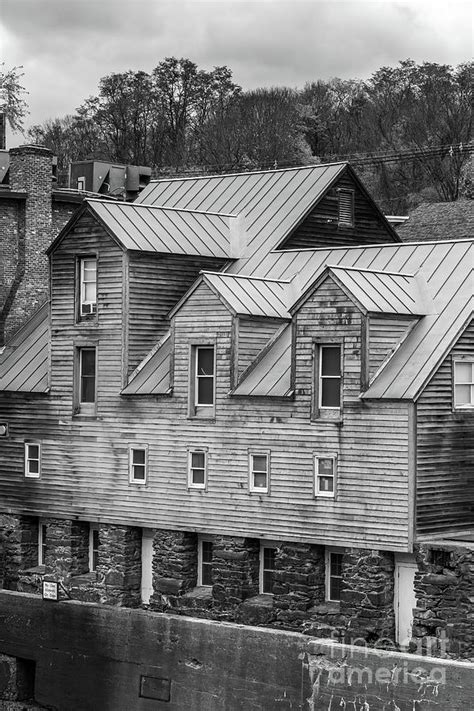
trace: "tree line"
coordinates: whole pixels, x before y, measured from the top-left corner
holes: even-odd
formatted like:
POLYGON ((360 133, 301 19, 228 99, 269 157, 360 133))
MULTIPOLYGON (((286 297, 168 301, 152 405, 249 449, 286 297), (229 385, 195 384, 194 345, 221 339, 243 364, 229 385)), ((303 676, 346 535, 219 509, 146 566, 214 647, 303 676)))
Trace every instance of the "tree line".
POLYGON ((393 67, 382 67, 366 80, 336 78, 311 82, 301 89, 274 87, 245 91, 233 81, 231 70, 225 66, 206 71, 188 59, 170 57, 160 62, 151 73, 136 71, 109 74, 101 79, 97 95, 87 98, 72 115, 49 120, 28 130, 28 140, 48 146, 58 157, 58 170, 66 170, 69 162, 94 158, 116 162, 151 166, 155 176, 171 171, 194 171, 223 172, 287 166, 350 159, 384 209, 389 213, 403 212, 424 200, 437 201, 455 200, 470 192, 469 160, 472 153, 472 117, 473 113, 472 62, 455 67, 429 62, 418 64, 408 58, 393 67))

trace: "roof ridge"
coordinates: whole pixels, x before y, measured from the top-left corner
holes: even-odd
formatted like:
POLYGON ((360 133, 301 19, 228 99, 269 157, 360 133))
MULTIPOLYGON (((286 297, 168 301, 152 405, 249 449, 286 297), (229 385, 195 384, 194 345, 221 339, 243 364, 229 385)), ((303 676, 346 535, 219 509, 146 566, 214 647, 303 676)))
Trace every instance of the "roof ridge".
POLYGON ((169 182, 189 180, 199 180, 213 178, 233 177, 243 175, 251 175, 288 172, 298 170, 320 168, 324 168, 335 165, 348 165, 350 161, 334 161, 336 162, 321 163, 289 167, 285 168, 253 170, 218 174, 208 174, 204 175, 186 176, 171 178, 159 178, 150 180, 147 186, 153 184, 164 182, 169 182))
POLYGON ((269 254, 280 254, 299 252, 305 252, 305 253, 326 251, 333 252, 342 250, 379 248, 384 247, 392 247, 397 248, 404 247, 428 245, 428 244, 439 245, 454 243, 463 243, 470 242, 474 243, 474 237, 468 237, 459 239, 454 238, 444 240, 431 240, 409 241, 378 243, 351 245, 344 245, 308 248, 279 249, 275 248, 270 251, 269 254))
POLYGON ((290 284, 292 280, 270 278, 240 274, 236 274, 224 272, 217 272, 205 270, 201 270, 199 273, 203 275, 203 276, 210 275, 222 277, 234 278, 245 279, 249 280, 249 279, 267 282, 272 282, 284 284, 290 284))
MULTIPOLYGON (((210 215, 224 217, 237 218, 239 215, 231 213, 222 213, 218 212, 197 210, 186 208, 178 208, 145 203, 125 202, 116 202, 111 204, 122 206, 126 206, 142 208, 166 210, 177 212, 194 213, 206 215, 210 215)), ((95 198, 86 199, 86 202, 92 202, 105 203, 110 206, 110 201, 103 200, 95 198)))
POLYGON ((360 268, 353 266, 346 266, 339 264, 332 265, 327 263, 326 266, 327 268, 336 269, 341 269, 345 271, 354 271, 371 273, 376 274, 383 274, 395 276, 414 277, 416 276, 415 273, 411 273, 391 271, 371 269, 365 268, 360 268))

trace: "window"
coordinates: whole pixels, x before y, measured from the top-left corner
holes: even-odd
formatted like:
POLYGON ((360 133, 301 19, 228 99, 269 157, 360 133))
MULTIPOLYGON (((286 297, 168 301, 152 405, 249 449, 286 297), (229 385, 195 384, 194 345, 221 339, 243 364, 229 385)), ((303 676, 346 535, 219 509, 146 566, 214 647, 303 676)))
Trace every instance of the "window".
POLYGON ((212 586, 212 570, 213 548, 213 542, 210 540, 200 538, 198 542, 198 586, 212 586))
POLYGON ((129 454, 129 471, 130 483, 144 484, 146 483, 147 467, 147 447, 130 447, 129 454))
POLYGON ((85 347, 79 349, 79 405, 88 404, 94 404, 96 399, 96 347, 85 347))
POLYGON ((199 408, 210 408, 214 406, 215 392, 215 350, 213 346, 195 346, 194 351, 194 406, 196 411, 199 408))
POLYGON ((326 598, 330 601, 340 601, 341 597, 342 581, 342 570, 343 554, 335 551, 327 550, 326 553, 326 598))
POLYGON ((467 409, 474 408, 474 360, 459 359, 453 362, 454 376, 454 407, 457 409, 467 409))
POLYGON ((97 259, 94 257, 80 258, 80 300, 79 317, 89 316, 95 314, 97 309, 97 259))
POLYGON ((269 489, 269 453, 249 453, 249 488, 251 492, 268 493, 269 489))
POLYGON ((94 573, 97 569, 99 558, 99 529, 97 524, 89 524, 89 571, 94 573))
POLYGON ((85 176, 82 176, 77 178, 77 190, 79 190, 84 191, 86 188, 86 180, 85 176))
POLYGON ((277 550, 276 546, 266 545, 262 545, 260 549, 260 593, 273 594, 274 576, 277 550))
POLYGON ((319 408, 341 408, 341 345, 321 345, 319 348, 319 408))
POLYGON ((352 190, 338 189, 338 221, 339 225, 348 226, 354 226, 354 193, 352 190))
POLYGON ((34 478, 39 478, 41 471, 41 447, 40 443, 25 443, 25 477, 34 478))
POLYGON ((39 518, 38 523, 38 565, 45 565, 47 549, 47 526, 39 518))
POLYGON ((191 488, 205 489, 207 481, 207 450, 188 450, 188 486, 191 488))
POLYGON ((336 457, 325 457, 315 456, 314 460, 315 478, 315 496, 334 498, 336 490, 336 457))

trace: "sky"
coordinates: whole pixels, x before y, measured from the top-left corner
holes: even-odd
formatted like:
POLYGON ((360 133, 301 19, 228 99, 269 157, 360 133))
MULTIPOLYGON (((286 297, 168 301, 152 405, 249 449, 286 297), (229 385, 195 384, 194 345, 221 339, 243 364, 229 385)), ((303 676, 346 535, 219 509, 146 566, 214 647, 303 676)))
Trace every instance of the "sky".
MULTIPOLYGON (((267 86, 303 87, 306 82, 334 77, 366 79, 381 66, 393 66, 405 58, 454 65, 471 59, 473 54, 473 4, 464 0, 271 0, 173 0, 0 0, 0 57, 6 70, 21 64, 30 112, 26 124, 30 125, 71 113, 89 96, 97 94, 99 79, 109 73, 140 69, 150 72, 165 56, 187 57, 204 69, 226 65, 232 70, 234 81, 246 89, 267 86)), ((23 136, 9 132, 7 139, 8 148, 25 142, 23 136)))

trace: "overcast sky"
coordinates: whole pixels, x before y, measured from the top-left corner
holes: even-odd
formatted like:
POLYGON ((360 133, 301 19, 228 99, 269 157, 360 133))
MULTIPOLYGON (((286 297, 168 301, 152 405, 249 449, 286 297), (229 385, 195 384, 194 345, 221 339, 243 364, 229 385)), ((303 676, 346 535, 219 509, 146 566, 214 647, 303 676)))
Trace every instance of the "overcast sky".
MULTIPOLYGON (((89 96, 97 93, 99 79, 106 74, 132 69, 150 71, 164 58, 170 56, 191 58, 201 68, 226 65, 233 71, 234 80, 245 88, 281 85, 301 87, 308 81, 336 76, 344 78, 366 78, 382 65, 393 65, 405 58, 456 65, 471 58, 473 53, 471 1, 458 0, 220 0, 213 2, 206 0, 0 0, 0 55, 7 68, 23 64, 23 83, 29 94, 29 125, 70 113, 89 96)), ((9 148, 23 141, 21 135, 8 136, 9 148)))

